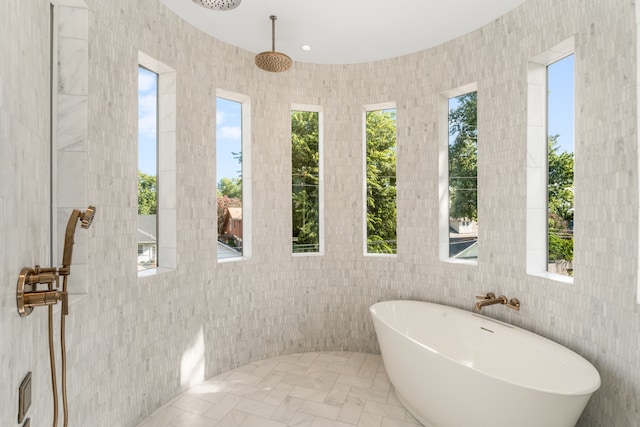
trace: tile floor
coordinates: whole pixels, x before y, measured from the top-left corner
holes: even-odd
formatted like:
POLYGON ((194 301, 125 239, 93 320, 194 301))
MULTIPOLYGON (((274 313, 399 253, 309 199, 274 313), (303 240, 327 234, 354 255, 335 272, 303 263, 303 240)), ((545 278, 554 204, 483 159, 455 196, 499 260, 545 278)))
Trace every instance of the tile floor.
POLYGON ((420 425, 404 408, 395 395, 385 371, 380 355, 348 352, 314 352, 283 356, 252 363, 212 378, 180 395, 156 411, 137 427, 319 427, 414 427, 420 425))

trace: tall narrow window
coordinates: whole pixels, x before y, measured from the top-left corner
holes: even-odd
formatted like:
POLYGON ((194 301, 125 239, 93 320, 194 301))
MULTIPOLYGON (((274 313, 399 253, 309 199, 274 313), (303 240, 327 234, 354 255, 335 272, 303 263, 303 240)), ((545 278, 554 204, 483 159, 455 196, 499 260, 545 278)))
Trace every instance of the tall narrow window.
POLYGON ((478 217, 477 160, 478 156, 477 135, 477 93, 475 91, 448 99, 448 118, 449 128, 448 153, 449 231, 449 257, 462 260, 476 260, 478 256, 478 217))
POLYGON ((250 190, 249 161, 250 157, 249 144, 250 106, 248 97, 221 90, 217 90, 218 95, 216 101, 216 183, 218 241, 217 256, 218 260, 233 259, 241 259, 249 256, 250 222, 250 190))
POLYGON ((292 253, 321 253, 321 240, 322 202, 321 193, 322 189, 321 170, 321 143, 320 112, 304 110, 300 107, 291 111, 291 141, 292 173, 292 253))
POLYGON ((574 192, 574 150, 573 145, 574 123, 574 39, 570 38, 531 59, 528 64, 527 137, 527 261, 527 273, 565 282, 572 282, 573 268, 574 192))
POLYGON ((365 194, 366 214, 366 254, 397 254, 397 240, 396 219, 397 215, 396 196, 396 112, 394 104, 369 107, 365 107, 365 154, 366 188, 365 194))
POLYGON ((158 74, 144 67, 140 66, 138 70, 138 234, 138 241, 137 262, 139 271, 156 268, 158 264, 158 181, 157 176, 158 154, 158 74))
POLYGON ((573 272, 574 179, 574 58, 572 54, 562 59, 551 64, 547 68, 547 83, 548 87, 547 102, 547 160, 548 170, 547 193, 548 223, 548 272, 570 276, 573 272))

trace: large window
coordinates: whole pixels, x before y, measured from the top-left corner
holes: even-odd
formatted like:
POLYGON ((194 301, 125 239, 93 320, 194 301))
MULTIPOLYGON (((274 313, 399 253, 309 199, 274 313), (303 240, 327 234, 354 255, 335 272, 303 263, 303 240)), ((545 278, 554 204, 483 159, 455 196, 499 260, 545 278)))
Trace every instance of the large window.
POLYGON ((396 196, 396 112, 394 103, 373 106, 365 107, 364 122, 365 144, 365 167, 366 187, 365 194, 366 216, 365 226, 366 232, 366 239, 365 254, 397 254, 397 240, 396 219, 397 215, 396 196))
POLYGON ((528 72, 527 185, 527 273, 571 283, 573 272, 574 188, 574 62, 573 51, 574 41, 572 37, 528 61, 528 72))
POLYGON ((158 247, 157 243, 158 229, 157 225, 158 213, 158 182, 157 177, 158 149, 158 74, 144 67, 140 66, 138 70, 138 226, 137 230, 138 240, 137 262, 139 271, 156 268, 158 264, 158 247))
POLYGON ((229 92, 218 90, 218 95, 216 101, 216 186, 218 241, 217 254, 218 260, 235 259, 240 259, 248 256, 248 243, 250 228, 250 218, 249 189, 250 181, 248 177, 249 143, 248 133, 249 123, 249 101, 247 97, 229 92))
POLYGON ((322 179, 321 140, 320 111, 316 108, 311 112, 312 107, 301 106, 291 111, 291 146, 292 168, 292 253, 322 253, 322 179))

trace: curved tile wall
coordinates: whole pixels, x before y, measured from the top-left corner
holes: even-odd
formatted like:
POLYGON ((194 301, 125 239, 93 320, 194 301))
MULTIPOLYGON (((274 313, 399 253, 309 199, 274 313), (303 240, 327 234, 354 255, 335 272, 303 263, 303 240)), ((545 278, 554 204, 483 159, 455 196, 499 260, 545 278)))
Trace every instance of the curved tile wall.
MULTIPOLYGON (((636 44, 634 5, 621 1, 532 0, 482 29, 428 51, 374 63, 332 66, 297 63, 287 74, 268 74, 254 67, 252 54, 210 38, 182 21, 155 0, 85 0, 89 9, 88 200, 99 208, 88 240, 89 296, 72 307, 67 327, 70 374, 71 425, 131 426, 192 383, 254 360, 288 353, 317 350, 378 351, 367 307, 381 299, 415 298, 472 309, 473 296, 490 290, 518 297, 524 306, 518 314, 497 308, 487 313, 561 342, 591 360, 601 372, 604 386, 592 399, 579 426, 634 426, 640 411, 636 397, 640 382, 640 311, 635 302, 637 250, 637 133, 635 79, 636 44), (576 39, 576 222, 576 277, 573 285, 554 283, 525 275, 527 60, 574 34, 576 39), (177 270, 138 279, 135 264, 136 194, 137 62, 139 50, 177 70, 177 270), (477 267, 447 264, 438 261, 438 106, 438 93, 472 82, 478 82, 480 149, 481 258, 477 267), (215 259, 215 95, 217 87, 252 97, 253 257, 247 261, 218 264, 215 259), (398 126, 398 257, 373 258, 362 256, 361 105, 396 101, 398 126), (291 103, 321 104, 324 112, 326 254, 320 257, 290 256, 290 182, 289 113, 291 103)), ((3 345, 1 372, 12 381, 0 387, 0 425, 13 425, 14 389, 30 365, 3 345)), ((31 15, 46 16, 45 6, 26 8, 20 0, 10 0, 6 19, 18 49, 29 47, 20 39, 32 33, 45 39, 47 32, 30 23, 31 15)), ((20 323, 20 328, 33 336, 30 346, 39 384, 47 382, 45 329, 20 323)), ((11 347, 20 340, 7 324, 14 325, 11 291, 3 293, 2 332, 11 347)), ((8 67, 1 67, 2 99, 29 97, 27 90, 7 86, 8 67)), ((45 385, 41 385, 33 415, 46 424, 49 414, 45 385)), ((33 263, 23 247, 17 260, 3 262, 3 271, 19 271, 20 265, 33 263)), ((44 198, 31 194, 23 201, 16 196, 9 204, 15 212, 44 198)), ((46 54, 25 60, 23 64, 46 70, 46 54)), ((5 119, 22 119, 27 113, 11 111, 4 101, 0 106, 5 119)), ((28 143, 33 150, 47 146, 42 134, 28 143)), ((38 223, 31 215, 22 228, 38 223)), ((4 282, 13 283, 13 274, 6 273, 4 282)), ((2 218, 3 230, 11 226, 2 218)))

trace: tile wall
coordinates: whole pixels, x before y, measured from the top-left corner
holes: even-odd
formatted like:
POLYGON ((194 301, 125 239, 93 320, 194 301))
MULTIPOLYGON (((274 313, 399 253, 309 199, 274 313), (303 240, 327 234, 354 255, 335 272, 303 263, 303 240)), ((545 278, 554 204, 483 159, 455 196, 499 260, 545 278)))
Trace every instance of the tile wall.
MULTIPOLYGON (((522 300, 519 314, 491 306, 487 314, 538 332, 582 353, 600 370, 604 384, 589 405, 578 426, 635 426, 640 418, 640 308, 636 302, 638 230, 636 23, 632 1, 533 0, 479 30, 436 48, 399 58, 365 64, 339 66, 296 64, 287 74, 268 74, 253 66, 253 54, 212 39, 189 26, 155 0, 86 0, 89 23, 87 121, 87 198, 99 211, 87 237, 87 296, 72 306, 67 324, 69 376, 70 425, 130 427, 193 383, 255 360, 301 351, 334 350, 377 352, 377 345, 367 309, 375 301, 396 298, 428 300, 470 309, 475 295, 492 290, 522 300), (525 275, 527 60, 574 35, 576 48, 576 270, 574 284, 567 285, 525 275), (139 279, 136 270, 136 207, 137 64, 139 50, 176 70, 177 270, 139 279), (479 195, 482 247, 478 266, 451 265, 438 260, 438 93, 473 82, 478 82, 480 148, 479 195), (215 89, 245 94, 252 98, 253 256, 248 261, 218 264, 215 259, 215 89), (362 105, 393 101, 398 105, 398 256, 392 259, 362 256, 362 105), (322 105, 325 125, 325 255, 319 258, 290 256, 290 177, 289 114, 291 103, 322 105)), ((0 170, 0 266, 5 289, 0 295, 0 409, 0 425, 16 426, 18 384, 29 370, 34 371, 33 425, 50 423, 45 311, 20 319, 15 312, 15 281, 22 265, 49 264, 48 115, 48 1, 8 0, 0 4, 0 152, 5 164, 0 170)))

